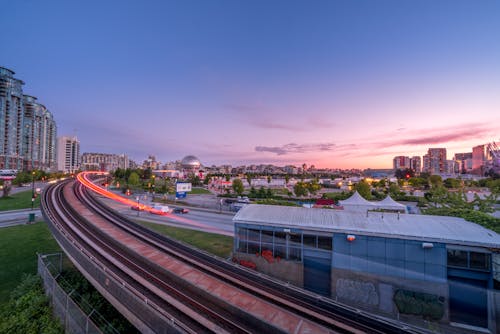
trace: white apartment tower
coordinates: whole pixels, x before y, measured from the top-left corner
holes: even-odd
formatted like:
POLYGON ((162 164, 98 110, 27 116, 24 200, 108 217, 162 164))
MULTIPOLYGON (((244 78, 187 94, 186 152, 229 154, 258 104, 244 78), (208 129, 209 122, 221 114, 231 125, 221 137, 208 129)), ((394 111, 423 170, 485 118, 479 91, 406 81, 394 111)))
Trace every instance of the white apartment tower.
POLYGON ((58 138, 57 145, 57 166, 58 170, 67 173, 73 173, 79 170, 80 166, 80 143, 76 137, 63 136, 58 138))

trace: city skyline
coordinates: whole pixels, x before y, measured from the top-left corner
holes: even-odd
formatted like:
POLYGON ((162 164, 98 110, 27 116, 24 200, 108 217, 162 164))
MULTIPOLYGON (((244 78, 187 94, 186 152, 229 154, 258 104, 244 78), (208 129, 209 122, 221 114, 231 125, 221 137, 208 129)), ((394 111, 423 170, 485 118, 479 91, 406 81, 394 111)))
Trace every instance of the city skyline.
POLYGON ((422 1, 401 3, 397 1, 275 1, 231 2, 173 1, 68 3, 61 1, 42 3, 23 1, 2 4, 0 44, 4 46, 0 55, 0 64, 16 72, 15 77, 25 82, 24 93, 39 97, 53 114, 58 126, 58 136, 78 136, 82 152, 125 153, 138 162, 153 153, 160 161, 176 160, 193 153, 206 165, 234 164, 314 165, 318 168, 391 168, 393 157, 400 155, 424 155, 429 147, 446 147, 449 159, 456 153, 470 152, 474 146, 500 140, 500 39, 500 24, 496 16, 500 9, 498 1, 459 1, 422 1))

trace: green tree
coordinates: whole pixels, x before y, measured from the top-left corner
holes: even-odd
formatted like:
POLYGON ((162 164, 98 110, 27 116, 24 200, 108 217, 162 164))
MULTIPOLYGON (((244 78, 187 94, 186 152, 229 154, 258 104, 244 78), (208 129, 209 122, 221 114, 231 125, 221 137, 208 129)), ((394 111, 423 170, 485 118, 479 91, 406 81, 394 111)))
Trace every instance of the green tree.
POLYGON ((368 200, 371 199, 371 186, 364 180, 362 180, 356 184, 355 189, 362 197, 368 200))
POLYGON ((244 189, 243 183, 240 178, 235 178, 232 183, 232 188, 236 194, 240 195, 243 193, 244 189))
POLYGON ((313 179, 313 180, 307 183, 307 188, 309 192, 310 193, 314 195, 318 191, 321 189, 321 185, 318 183, 317 179, 313 179))
POLYGON ((32 182, 32 174, 24 171, 19 171, 16 176, 12 182, 15 185, 19 186, 19 185, 32 182))
POLYGON ((401 191, 399 185, 395 183, 391 183, 389 186, 389 194, 393 197, 395 197, 399 195, 401 191))
POLYGON ((273 197, 273 193, 271 189, 269 188, 267 188, 266 193, 266 198, 271 198, 273 197))
POLYGON ((266 192, 263 186, 262 185, 258 191, 257 196, 259 198, 265 198, 266 196, 266 192))
POLYGON ((225 176, 225 180, 228 181, 230 181, 231 176, 232 175, 228 174, 223 175, 225 176))
POLYGON ((267 177, 267 183, 270 184, 272 179, 272 178, 269 174, 267 177))
POLYGON ((287 173, 284 177, 286 186, 288 185, 290 178, 290 177, 287 173))
POLYGON ((451 188, 456 189, 461 188, 462 184, 461 180, 454 178, 448 178, 443 181, 443 185, 447 188, 449 189, 451 188))
POLYGON ((257 193, 256 189, 252 186, 250 190, 249 196, 252 198, 256 198, 257 197, 257 193))
POLYGON ((299 197, 306 196, 308 195, 308 188, 305 182, 299 181, 301 182, 297 182, 294 186, 294 191, 295 195, 299 197))
POLYGON ((139 175, 134 171, 135 172, 131 172, 128 178, 128 184, 132 186, 138 186, 140 183, 139 175))
POLYGON ((249 186, 251 186, 252 176, 252 174, 247 173, 246 175, 246 179, 249 186))
POLYGON ((438 187, 443 185, 443 181, 441 176, 437 175, 430 175, 428 181, 429 179, 429 185, 430 183, 431 187, 438 187))

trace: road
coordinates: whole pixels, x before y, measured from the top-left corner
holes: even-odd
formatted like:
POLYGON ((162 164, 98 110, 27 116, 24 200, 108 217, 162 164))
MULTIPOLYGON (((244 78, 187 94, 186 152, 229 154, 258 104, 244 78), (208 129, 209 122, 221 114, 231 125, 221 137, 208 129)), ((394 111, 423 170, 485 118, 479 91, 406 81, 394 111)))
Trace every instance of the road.
POLYGON ((18 210, 4 211, 0 212, 0 228, 28 223, 30 213, 35 213, 35 221, 39 221, 39 220, 43 219, 40 209, 30 210, 32 209, 21 209, 23 210, 18 210))
POLYGON ((223 213, 213 210, 198 209, 189 207, 189 213, 185 214, 174 214, 172 213, 164 216, 154 215, 147 212, 140 212, 131 210, 129 206, 124 205, 108 199, 102 199, 106 204, 125 216, 138 220, 165 225, 187 228, 208 232, 231 236, 234 236, 234 223, 232 222, 233 214, 223 213))

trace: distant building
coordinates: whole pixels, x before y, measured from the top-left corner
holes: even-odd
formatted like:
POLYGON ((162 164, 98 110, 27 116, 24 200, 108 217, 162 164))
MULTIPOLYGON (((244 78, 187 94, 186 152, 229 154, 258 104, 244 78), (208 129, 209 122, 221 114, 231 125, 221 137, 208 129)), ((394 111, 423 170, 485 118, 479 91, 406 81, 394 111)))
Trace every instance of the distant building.
POLYGON ((393 167, 394 171, 399 170, 410 169, 411 167, 410 162, 410 158, 407 156, 395 156, 393 160, 393 167))
POLYGON ((483 176, 486 170, 485 166, 486 166, 488 160, 491 160, 491 155, 489 151, 488 150, 487 145, 480 145, 473 147, 472 156, 472 169, 471 173, 476 175, 483 176))
POLYGON ((455 169, 455 173, 466 174, 466 173, 470 173, 472 170, 472 152, 467 152, 469 153, 456 153, 454 156, 454 161, 456 162, 455 169))
POLYGON ((424 165, 423 171, 431 174, 431 175, 447 173, 447 165, 446 148, 429 148, 427 154, 423 156, 424 165))
POLYGON ((57 143, 57 169, 65 173, 73 173, 77 172, 80 168, 80 143, 76 137, 63 136, 58 138, 57 143))
POLYGON ((298 174, 298 168, 296 166, 290 165, 288 165, 283 168, 283 169, 285 173, 290 174, 294 174, 292 175, 298 174))
POLYGON ((130 164, 128 156, 123 154, 119 155, 118 154, 96 153, 86 153, 82 153, 81 164, 83 170, 91 170, 107 172, 111 172, 119 168, 122 169, 126 169, 130 168, 130 164))
POLYGON ((6 68, 0 67, 0 169, 6 168, 20 170, 29 170, 38 169, 51 172, 56 169, 56 147, 57 127, 52 115, 45 106, 37 102, 35 97, 23 94, 22 87, 24 82, 14 77, 14 72, 6 68))
POLYGON ((416 174, 420 174, 422 167, 421 157, 419 156, 412 156, 410 159, 410 167, 415 173, 416 174))

